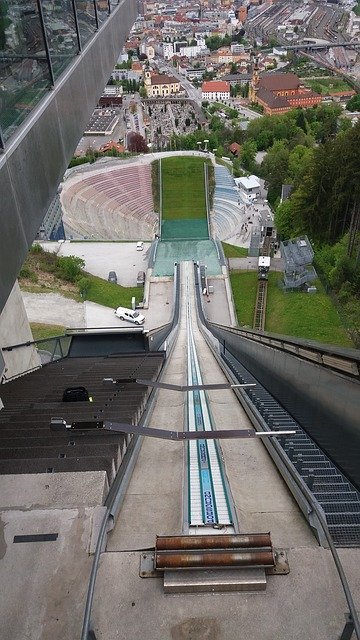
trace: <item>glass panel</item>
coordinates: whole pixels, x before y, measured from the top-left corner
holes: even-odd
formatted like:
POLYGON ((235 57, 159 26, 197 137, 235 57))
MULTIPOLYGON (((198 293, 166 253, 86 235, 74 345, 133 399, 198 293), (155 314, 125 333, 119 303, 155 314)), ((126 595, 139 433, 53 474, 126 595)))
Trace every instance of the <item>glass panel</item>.
POLYGON ((98 16, 99 26, 105 21, 109 14, 109 7, 108 0, 96 0, 97 12, 98 16))
POLYGON ((96 30, 96 25, 94 3, 91 1, 75 0, 75 4, 76 8, 79 27, 81 42, 82 48, 96 30))
POLYGON ((29 0, 22 5, 12 3, 6 0, 0 0, 0 125, 3 132, 4 141, 8 139, 50 87, 50 76, 45 51, 41 26, 36 0, 29 0))
POLYGON ((53 0, 49 2, 42 1, 43 13, 54 76, 55 78, 59 76, 75 57, 78 52, 78 44, 75 26, 75 22, 71 0, 53 0))

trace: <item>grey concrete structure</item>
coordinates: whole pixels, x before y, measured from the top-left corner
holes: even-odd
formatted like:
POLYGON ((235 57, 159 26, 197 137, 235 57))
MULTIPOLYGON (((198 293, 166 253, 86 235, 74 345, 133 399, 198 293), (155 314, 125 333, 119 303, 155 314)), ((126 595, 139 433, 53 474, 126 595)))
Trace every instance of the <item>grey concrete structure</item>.
POLYGON ((96 534, 103 501, 108 488, 105 470, 94 472, 55 474, 13 475, 2 476, 0 494, 0 550, 2 583, 7 587, 3 590, 0 607, 0 636, 9 640, 17 640, 21 638, 49 640, 53 638, 72 640, 80 637, 83 605, 91 563, 89 552, 93 546, 93 539, 96 534), (48 534, 58 534, 54 541, 14 543, 14 536, 48 534))
POLYGON ((2 201, 2 211, 0 241, 0 310, 4 307, 27 251, 35 237, 45 213, 48 208, 96 103, 106 83, 124 41, 136 17, 136 4, 130 0, 123 0, 112 12, 111 16, 100 27, 98 32, 58 80, 54 88, 39 104, 9 142, 5 151, 0 158, 0 193, 6 194, 2 201))
MULTIPOLYGON (((0 316, 0 349, 9 346, 16 344, 25 343, 33 340, 33 338, 21 293, 17 281, 16 281, 1 315, 0 316)), ((40 365, 40 359, 36 349, 32 346, 26 347, 12 351, 2 351, 5 364, 5 368, 4 375, 6 379, 40 365)))

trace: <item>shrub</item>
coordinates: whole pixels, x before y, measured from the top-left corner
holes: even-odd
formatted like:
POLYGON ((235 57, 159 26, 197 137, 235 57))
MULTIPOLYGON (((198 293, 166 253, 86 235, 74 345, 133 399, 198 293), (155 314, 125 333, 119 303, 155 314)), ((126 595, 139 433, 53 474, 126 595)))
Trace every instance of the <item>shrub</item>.
POLYGON ((57 264, 56 271, 56 275, 61 278, 67 281, 74 282, 78 279, 81 273, 81 269, 85 267, 85 261, 79 257, 73 256, 69 256, 67 257, 60 257, 57 264))
POLYGON ((91 283, 90 279, 86 277, 83 277, 78 280, 79 294, 85 299, 86 299, 91 285, 91 283))
POLYGON ((33 282, 38 282, 38 278, 37 274, 27 267, 25 266, 20 270, 19 277, 21 279, 27 279, 33 282))
POLYGON ((35 254, 44 253, 44 250, 40 244, 36 243, 32 245, 30 249, 30 253, 35 254))

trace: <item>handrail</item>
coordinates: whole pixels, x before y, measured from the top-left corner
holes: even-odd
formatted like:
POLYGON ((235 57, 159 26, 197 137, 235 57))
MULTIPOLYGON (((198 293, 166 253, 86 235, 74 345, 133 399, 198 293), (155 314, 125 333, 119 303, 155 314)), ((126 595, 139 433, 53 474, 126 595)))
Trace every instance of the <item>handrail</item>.
POLYGON ((14 345, 10 345, 5 347, 1 347, 2 352, 3 351, 11 351, 18 348, 24 347, 28 347, 33 345, 36 346, 43 343, 61 339, 67 337, 67 334, 63 334, 56 336, 52 336, 48 338, 44 338, 30 341, 30 340, 22 343, 18 343, 14 345))
POLYGON ((296 338, 279 334, 275 334, 264 331, 259 332, 255 330, 236 327, 231 327, 212 322, 210 324, 215 328, 234 333, 245 339, 260 343, 266 346, 273 347, 279 350, 334 370, 356 377, 360 377, 360 350, 340 347, 321 343, 315 341, 296 338))

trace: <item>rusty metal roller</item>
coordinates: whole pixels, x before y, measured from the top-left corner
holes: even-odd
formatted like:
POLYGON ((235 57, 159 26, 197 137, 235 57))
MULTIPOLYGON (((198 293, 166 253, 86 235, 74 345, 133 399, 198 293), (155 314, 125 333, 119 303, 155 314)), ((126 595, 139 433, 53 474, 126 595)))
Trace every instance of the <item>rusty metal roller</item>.
POLYGON ((186 551, 174 552, 164 551, 155 553, 155 568, 163 570, 168 569, 195 569, 221 568, 256 567, 267 567, 275 565, 275 558, 273 552, 268 550, 258 550, 254 550, 231 552, 223 550, 216 550, 200 552, 192 551, 186 551))
POLYGON ((204 549, 218 549, 255 548, 259 547, 264 548, 272 546, 270 533, 254 533, 252 534, 222 535, 212 535, 198 536, 194 535, 188 536, 158 536, 156 539, 156 549, 160 551, 163 550, 181 550, 204 549))

